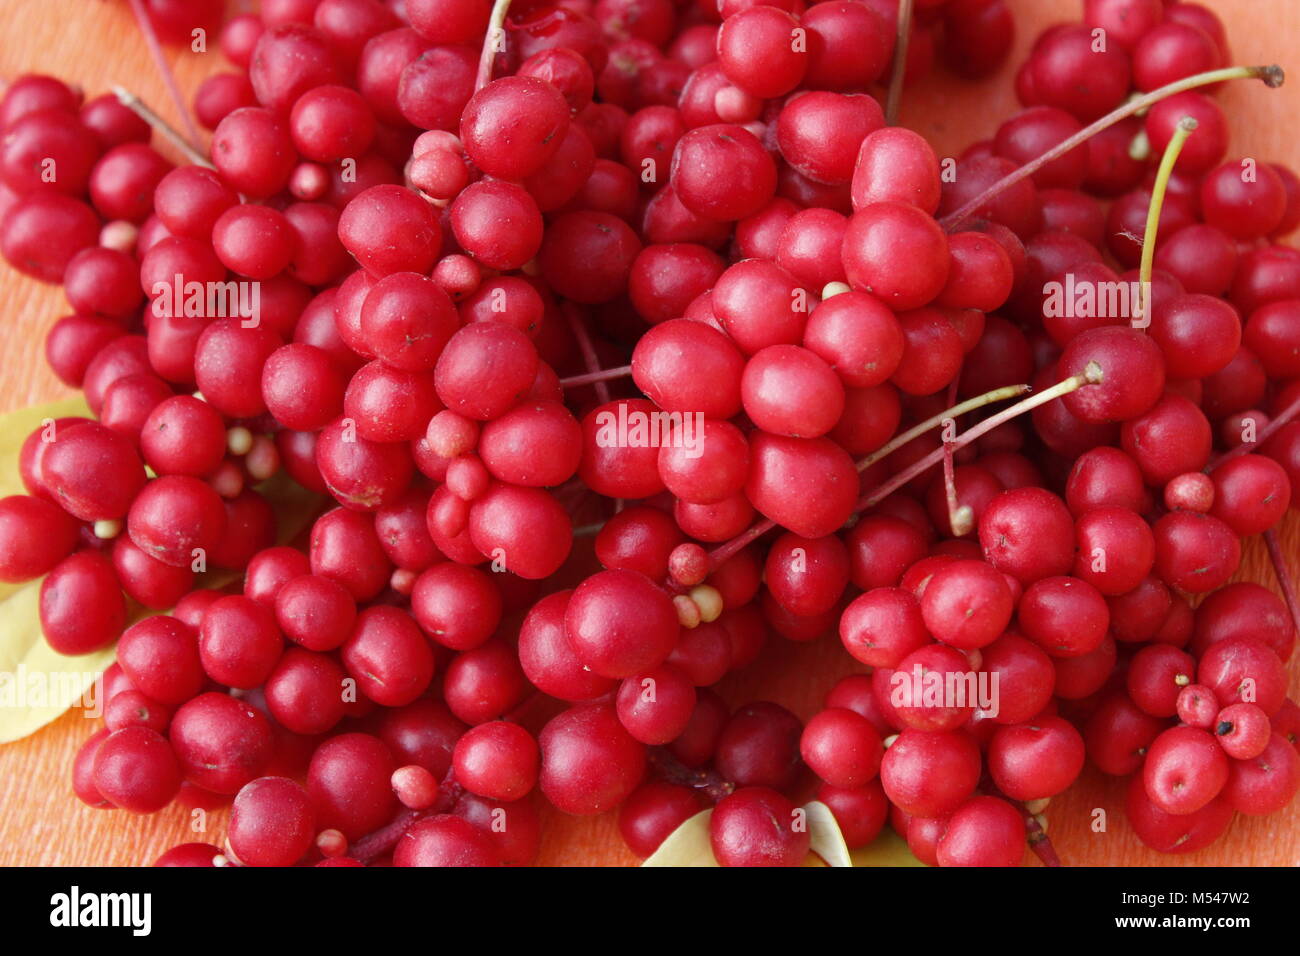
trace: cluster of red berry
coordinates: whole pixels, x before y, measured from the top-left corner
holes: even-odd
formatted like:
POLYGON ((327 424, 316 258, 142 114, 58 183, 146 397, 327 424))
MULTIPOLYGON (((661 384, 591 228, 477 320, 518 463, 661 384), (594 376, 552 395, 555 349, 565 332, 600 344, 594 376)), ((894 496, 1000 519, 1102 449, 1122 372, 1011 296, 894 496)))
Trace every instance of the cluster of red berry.
MULTIPOLYGON (((233 803, 226 845, 184 844, 158 862, 169 865, 487 865, 531 862, 541 839, 533 791, 567 814, 618 812, 626 843, 643 857, 711 801, 713 851, 723 865, 797 865, 810 847, 797 803, 811 769, 850 846, 866 845, 889 820, 921 860, 942 865, 1016 865, 1029 844, 1050 859, 1040 808, 1092 764, 1133 778, 1127 816, 1144 843, 1176 853, 1208 846, 1238 813, 1277 811, 1300 789, 1300 709, 1285 696, 1293 614, 1264 587, 1230 584, 1245 536, 1272 533, 1300 479, 1300 253, 1273 242, 1300 223, 1300 180, 1284 167, 1233 158, 1211 83, 1276 69, 1229 70, 1223 25, 1203 5, 1155 0, 1086 0, 1082 21, 1044 32, 1016 77, 1023 110, 953 161, 892 119, 900 88, 941 61, 965 77, 992 73, 1012 47, 1006 0, 514 0, 267 0, 220 29, 221 52, 240 69, 204 82, 194 112, 212 132, 210 158, 173 168, 126 97, 91 99, 44 75, 15 79, 0 103, 0 251, 20 271, 63 286, 73 312, 49 331, 48 361, 97 416, 48 423, 22 447, 23 495, 0 500, 0 581, 44 577, 40 619, 51 646, 71 655, 119 643, 105 681, 106 723, 77 756, 73 787, 86 804, 142 812, 233 803), (837 628, 846 650, 871 672, 842 679, 808 723, 770 701, 731 709, 711 687, 760 655, 768 633, 807 642, 837 628), (276 513, 258 486, 280 473, 338 503, 316 520, 304 547, 275 546, 276 513), (195 588, 206 567, 241 572, 236 589, 195 588)), ((216 5, 153 3, 164 36, 183 36, 216 5)))

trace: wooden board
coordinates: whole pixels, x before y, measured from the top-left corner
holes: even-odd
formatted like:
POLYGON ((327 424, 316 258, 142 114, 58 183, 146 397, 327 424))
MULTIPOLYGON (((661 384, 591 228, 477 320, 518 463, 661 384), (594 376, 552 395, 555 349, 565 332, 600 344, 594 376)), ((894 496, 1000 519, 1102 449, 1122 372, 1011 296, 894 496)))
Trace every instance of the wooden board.
MULTIPOLYGON (((0 865, 133 865, 150 862, 171 845, 189 840, 222 841, 224 814, 210 814, 201 833, 186 812, 174 806, 156 817, 92 810, 77 802, 70 789, 70 765, 77 746, 97 726, 74 712, 32 737, 0 748, 0 865)), ((0 0, 0 76, 6 80, 29 70, 57 74, 96 95, 114 84, 123 84, 174 121, 175 115, 124 0, 0 0)), ((1123 786, 1089 771, 1078 785, 1054 801, 1048 812, 1053 841, 1066 863, 1112 866, 1147 865, 1295 865, 1300 863, 1300 801, 1270 818, 1238 817, 1227 837, 1210 849, 1187 856, 1165 856, 1143 848, 1122 819, 1123 786), (1092 810, 1106 808, 1111 823, 1106 833, 1091 832, 1092 810)), ((60 291, 0 267, 0 411, 68 395, 43 360, 43 332, 68 309, 60 291)), ((928 136, 942 155, 954 155, 972 141, 992 134, 1000 120, 1015 111, 1009 70, 978 85, 938 76, 906 93, 905 122, 928 136)), ((728 679, 720 688, 733 703, 767 697, 809 717, 834 679, 855 668, 832 637, 804 647, 776 641, 752 672, 728 679)), ((1221 94, 1233 131, 1233 154, 1285 161, 1299 169, 1300 70, 1290 85, 1273 92, 1256 83, 1235 83, 1221 94)), ((1300 68, 1293 53, 1300 47, 1300 10, 1293 0, 1204 0, 1226 20, 1237 63, 1271 63, 1300 68)), ((627 865, 637 862, 624 848, 612 816, 579 819, 549 815, 540 863, 551 865, 627 865)), ((1011 0, 1019 24, 1016 63, 1045 24, 1078 17, 1079 0, 1011 0)), ((187 95, 207 74, 225 68, 213 42, 211 53, 168 52, 187 95)), ((1261 545, 1250 541, 1240 577, 1273 586, 1274 581, 1261 545)), ((1287 553, 1300 564, 1300 521, 1289 516, 1283 533, 1287 553)), ((1300 667, 1292 665, 1291 695, 1300 698, 1300 667)))

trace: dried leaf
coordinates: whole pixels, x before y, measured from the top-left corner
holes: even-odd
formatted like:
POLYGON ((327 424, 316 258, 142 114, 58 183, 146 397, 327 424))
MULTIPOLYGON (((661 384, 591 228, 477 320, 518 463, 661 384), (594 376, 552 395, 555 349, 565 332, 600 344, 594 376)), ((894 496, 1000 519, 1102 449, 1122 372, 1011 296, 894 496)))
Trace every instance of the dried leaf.
MULTIPOLYGON (((67 708, 81 701, 93 708, 96 704, 92 685, 114 659, 114 647, 76 657, 62 656, 51 649, 40 630, 39 603, 41 579, 21 584, 0 584, 0 743, 8 743, 27 736, 59 717, 67 708)), ((0 415, 0 497, 25 493, 18 470, 18 458, 24 439, 47 419, 91 414, 83 398, 77 398, 0 415)), ((323 498, 304 489, 280 475, 258 488, 274 506, 281 544, 296 538, 321 509, 323 498)), ((213 572, 199 577, 196 587, 220 588, 240 576, 229 572, 213 572)), ((141 611, 135 620, 152 612, 141 611)))

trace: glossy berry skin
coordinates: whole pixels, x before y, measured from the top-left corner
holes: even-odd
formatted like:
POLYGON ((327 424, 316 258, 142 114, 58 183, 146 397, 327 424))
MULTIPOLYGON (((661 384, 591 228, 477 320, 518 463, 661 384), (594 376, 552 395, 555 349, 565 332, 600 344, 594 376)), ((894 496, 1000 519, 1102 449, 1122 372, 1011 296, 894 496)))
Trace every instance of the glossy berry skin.
POLYGON ((942 290, 947 278, 950 261, 947 238, 936 222, 929 215, 915 207, 895 202, 881 202, 864 207, 852 217, 845 235, 842 255, 849 283, 856 288, 871 293, 895 311, 914 309, 931 302, 942 290), (908 250, 905 261, 902 254, 903 248, 908 250))
POLYGON ((542 792, 552 804, 563 812, 579 815, 599 813, 619 805, 634 791, 644 775, 646 762, 644 747, 621 726, 612 708, 601 703, 571 707, 548 722, 539 736, 542 759, 539 782, 542 792))
POLYGON ((497 178, 517 182, 538 171, 560 146, 569 122, 569 109, 561 94, 547 82, 531 76, 515 76, 495 80, 474 94, 461 117, 460 137, 471 160, 483 171, 497 178))
POLYGON ((127 530, 136 546, 158 560, 173 567, 183 567, 217 546, 226 526, 225 510, 220 498, 207 484, 193 477, 173 475, 160 477, 147 485, 133 502, 127 518, 127 530))
POLYGON ((290 866, 306 853, 315 836, 315 812, 310 798, 305 789, 290 779, 282 777, 260 777, 245 785, 239 792, 232 805, 228 837, 230 847, 241 863, 250 866, 290 866))
POLYGON ((774 8, 759 7, 743 10, 726 20, 717 40, 719 63, 729 79, 750 94, 760 98, 777 97, 789 92, 800 82, 807 67, 808 54, 791 42, 799 23, 788 12, 774 8))
POLYGON ((435 379, 438 396, 448 408, 468 418, 484 421, 499 417, 520 399, 532 385, 538 366, 537 351, 524 333, 502 323, 480 322, 463 327, 451 337, 437 361, 435 379))
POLYGON ((457 742, 453 758, 457 780, 470 791, 491 799, 508 801, 520 799, 531 791, 536 782, 540 758, 537 743, 527 731, 517 725, 503 721, 494 721, 473 727, 457 742))
POLYGON ((595 673, 609 678, 626 678, 652 669, 666 658, 678 639, 679 628, 676 612, 669 597, 645 576, 633 571, 609 570, 600 572, 584 581, 574 592, 565 611, 565 632, 578 658, 595 673))
POLYGON ((661 781, 654 781, 643 785, 633 792, 621 806, 619 813, 619 833, 632 852, 643 858, 652 855, 670 834, 701 809, 701 802, 695 791, 690 788, 661 781))
POLYGON ((1207 847, 1220 837, 1234 818, 1234 808, 1225 798, 1212 799, 1200 809, 1189 814, 1175 815, 1164 810, 1148 796, 1141 774, 1135 774, 1129 784, 1125 809, 1126 818, 1144 844, 1160 851, 1172 853, 1189 853, 1207 847))
POLYGON ((1155 572, 1169 584, 1191 593, 1205 593, 1221 587, 1235 571, 1240 559, 1240 541, 1225 523, 1212 516, 1180 511, 1166 514, 1153 527, 1156 544, 1155 572))
POLYGON ((181 776, 175 755, 167 740, 155 731, 137 724, 112 732, 100 744, 95 754, 93 776, 95 789, 114 805, 135 813, 154 813, 170 803, 180 786, 181 776))
POLYGON ((396 707, 411 703, 425 690, 432 679, 435 667, 435 659, 426 639, 408 613, 394 607, 374 606, 360 613, 353 633, 341 650, 342 664, 356 680, 358 688, 368 697, 383 706, 396 707))
POLYGON ((325 577, 314 575, 302 575, 284 583, 275 596, 274 607, 276 620, 285 637, 309 650, 327 651, 340 647, 351 633, 356 614, 355 601, 347 589, 337 582, 325 577))
POLYGON ((264 690, 271 716, 282 726, 294 733, 306 735, 324 733, 336 725, 344 717, 343 689, 348 675, 331 656, 288 647, 267 680, 264 690))
POLYGON ((1229 778, 1223 792, 1223 798, 1235 809, 1243 813, 1261 815, 1275 812, 1287 806, 1300 788, 1300 756, 1290 741, 1280 733, 1273 732, 1262 752, 1250 759, 1231 761, 1229 778))
POLYGON ((220 849, 210 844, 202 843, 185 843, 171 848, 160 856, 154 863, 154 867, 209 867, 214 866, 213 859, 220 854, 220 849))
POLYGON ((715 809, 709 824, 711 845, 715 859, 723 866, 801 866, 809 851, 810 836, 805 826, 796 828, 798 809, 792 801, 776 791, 763 787, 748 787, 736 791, 723 799, 715 809))
POLYGON ((317 814, 317 827, 340 830, 351 842, 391 821, 398 806, 390 781, 396 767, 392 754, 380 738, 367 733, 346 733, 334 736, 320 744, 312 755, 306 778, 307 790, 317 814))
POLYGON ((1063 658, 1078 657, 1095 650, 1104 640, 1110 617, 1105 600, 1095 587, 1079 579, 1062 576, 1043 579, 1027 588, 1017 607, 1020 624, 1026 636, 1040 645, 1050 656, 1063 658))
POLYGON ((1008 632, 989 645, 981 649, 981 670, 998 677, 999 695, 997 711, 988 715, 989 719, 1000 725, 1021 724, 1038 715, 1049 703, 1054 692, 1062 697, 1067 689, 1061 685, 1058 660, 1055 664, 1038 646, 1016 633, 1008 632))
POLYGON ((58 653, 70 655, 84 654, 107 646, 120 634, 126 619, 126 605, 111 560, 97 552, 86 550, 70 555, 54 567, 42 583, 40 595, 40 613, 41 629, 50 645, 58 653))
POLYGON ((1257 705, 1246 703, 1237 703, 1224 708, 1216 715, 1212 730, 1227 755, 1235 760, 1250 760, 1258 756, 1267 749, 1272 731, 1267 715, 1257 705))
POLYGON ((178 705, 196 695, 201 689, 205 680, 200 660, 195 631, 175 618, 156 616, 147 618, 127 629, 119 642, 117 653, 118 661, 134 687, 150 698, 169 705, 178 705))
POLYGON ((54 500, 73 516, 88 521, 123 517, 143 485, 145 478, 138 455, 127 438, 97 423, 87 423, 68 430, 59 436, 42 458, 42 481, 54 500))
POLYGON ((1201 729, 1189 727, 1175 727, 1165 731, 1152 743, 1143 768, 1143 778, 1147 795, 1159 808, 1176 815, 1195 813, 1216 797, 1227 782, 1229 774, 1228 759, 1211 734, 1201 729))
POLYGON ((755 213, 771 199, 775 191, 777 180, 775 164, 758 139, 747 129, 736 125, 720 124, 696 128, 684 135, 674 151, 671 172, 672 184, 681 203, 692 212, 706 219, 716 221, 735 221, 755 213))
POLYGON ((722 776, 740 786, 762 786, 784 791, 791 787, 801 766, 799 748, 802 725, 797 716, 773 702, 759 701, 740 708, 727 722, 716 739, 715 767, 722 776))
POLYGON ((800 750, 805 763, 826 782, 832 786, 854 789, 864 786, 876 776, 879 770, 879 762, 884 752, 879 743, 879 736, 868 720, 853 711, 842 708, 830 708, 814 716, 805 727, 801 739, 800 750))
POLYGON ((829 432, 839 419, 844 407, 843 387, 831 367, 813 352, 793 345, 772 345, 754 354, 746 365, 741 385, 744 409, 754 424, 768 432, 791 437, 814 438, 829 432))
POLYGON ((393 864, 400 867, 485 867, 501 865, 487 833, 466 820, 450 815, 440 815, 419 820, 404 833, 394 851, 393 864))
POLYGON ((826 438, 794 438, 755 431, 750 438, 751 469, 745 491, 750 501, 758 511, 789 530, 804 537, 817 538, 834 532, 846 521, 852 511, 858 490, 857 473, 847 453, 826 438))
POLYGON ((77 524, 69 515, 47 500, 27 495, 13 495, 0 500, 0 577, 0 581, 22 582, 49 572, 71 552, 77 541, 77 524))
POLYGON ((1286 676, 1283 666, 1275 653, 1253 635, 1229 638, 1212 644, 1202 655, 1198 663, 1196 682, 1212 688, 1222 707, 1239 702, 1255 703, 1270 716, 1278 712, 1285 699, 1286 676))
POLYGON ((371 275, 378 278, 397 272, 428 273, 436 260, 441 241, 441 230, 437 219, 428 203, 414 192, 398 185, 376 185, 361 193, 347 205, 339 219, 338 234, 343 245, 371 275))
POLYGON ((231 595, 220 599, 210 606, 204 616, 200 630, 199 649, 205 672, 213 680, 230 687, 250 689, 263 684, 278 661, 283 647, 283 641, 272 611, 242 595, 231 595))
POLYGON ((921 610, 928 629, 946 643, 962 649, 982 647, 997 639, 1009 623, 1013 609, 1013 600, 1002 574, 989 565, 979 561, 957 561, 937 571, 927 586, 921 600, 921 610))
POLYGON ((216 793, 233 794, 267 770, 273 755, 273 743, 271 726, 262 712, 235 698, 221 693, 209 692, 195 697, 178 708, 171 722, 169 737, 186 781, 216 793))
POLYGON ((1024 801, 1054 796, 1070 786, 1083 768, 1085 757, 1085 745, 1082 737, 1072 724, 1059 717, 1036 718, 1025 724, 1000 727, 989 742, 988 756, 989 770, 999 790, 1013 799, 1024 801))
POLYGON ((911 815, 923 817, 939 817, 955 811, 972 793, 978 781, 981 761, 978 748, 971 738, 959 732, 934 733, 909 729, 903 731, 885 753, 881 767, 881 780, 890 801, 911 815))
POLYGON ((944 832, 937 845, 936 860, 939 866, 997 866, 1010 867, 1019 865, 1025 849, 1025 825, 1021 814, 1007 801, 988 796, 977 796, 968 801, 949 818, 944 832))

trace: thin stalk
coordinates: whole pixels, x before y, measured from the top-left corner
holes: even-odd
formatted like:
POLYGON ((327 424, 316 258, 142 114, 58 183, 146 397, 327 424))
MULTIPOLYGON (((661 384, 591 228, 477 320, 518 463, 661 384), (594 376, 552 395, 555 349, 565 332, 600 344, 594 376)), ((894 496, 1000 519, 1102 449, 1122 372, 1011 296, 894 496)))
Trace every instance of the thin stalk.
POLYGON ((905 77, 914 5, 914 0, 900 0, 897 21, 897 31, 892 72, 887 98, 886 121, 889 126, 897 125, 898 116, 905 77))
POLYGON ((1190 116, 1184 116, 1178 123, 1162 157, 1153 187, 1145 226, 1139 276, 1140 304, 1140 321, 1133 323, 1136 328, 1148 328, 1151 323, 1151 279, 1160 217, 1170 178, 1178 158, 1188 137, 1196 130, 1198 122, 1190 116))
POLYGON ((488 27, 484 39, 475 84, 475 91, 480 90, 491 82, 495 57, 499 51, 498 46, 505 35, 504 26, 511 4, 511 0, 495 0, 491 13, 488 27))
POLYGON ((627 365, 615 368, 562 378, 559 383, 562 388, 572 388, 609 381, 628 376, 632 374, 632 365, 627 365))
POLYGON ((1276 578, 1293 621, 1293 625, 1300 633, 1300 601, 1280 543, 1276 529, 1270 528, 1263 535, 1276 578))
MULTIPOLYGON (((1093 373, 1091 365, 1089 374, 1071 377, 992 416, 960 435, 955 445, 962 448, 1002 424, 1087 384, 1094 384, 1099 381, 1100 369, 1093 373)), ((942 461, 946 449, 940 448, 892 477, 876 489, 860 498, 853 513, 857 514, 883 500, 916 477, 942 461)))
POLYGON ((736 790, 735 784, 724 779, 717 771, 694 769, 685 766, 664 747, 656 746, 648 749, 647 755, 651 764, 667 782, 692 788, 703 794, 715 804, 736 790))
MULTIPOLYGON (((570 328, 577 342, 589 375, 603 375, 591 338, 580 316, 575 308, 566 304, 564 311, 570 328)), ((599 402, 603 404, 610 402, 610 394, 606 379, 597 377, 593 381, 599 402)))
POLYGON ((1272 89, 1283 85, 1285 74, 1279 65, 1232 67, 1198 74, 1166 85, 1127 102, 1000 180, 958 209, 941 220, 941 225, 950 232, 968 219, 1000 193, 1032 175, 1048 163, 1064 155, 1102 131, 1130 116, 1146 110, 1159 101, 1181 92, 1203 86, 1235 79, 1259 78, 1272 89))
POLYGON ((708 557, 708 566, 710 573, 748 545, 776 527, 775 522, 765 518, 752 526, 740 535, 728 541, 709 552, 708 557))
POLYGON ((1226 462, 1248 453, 1257 448, 1261 448, 1269 439, 1300 414, 1300 398, 1297 398, 1263 428, 1259 430, 1254 442, 1243 442, 1224 452, 1209 463, 1204 470, 1208 475, 1226 462))
POLYGON ((968 506, 959 505, 955 483, 955 469, 953 457, 955 442, 945 441, 942 446, 945 493, 951 534, 955 537, 962 537, 970 532, 973 520, 973 510, 968 506))
POLYGON ((857 464, 857 470, 861 472, 899 448, 925 433, 941 425, 946 419, 956 419, 963 415, 993 403, 1019 396, 1031 390, 1029 385, 1019 384, 995 389, 969 399, 933 416, 894 437, 885 445, 861 459, 857 464))
POLYGON ((157 130, 175 146, 192 164, 215 169, 212 163, 205 157, 178 131, 133 93, 120 86, 112 86, 112 91, 120 103, 133 111, 150 126, 157 130))
POLYGON ((193 150, 201 140, 199 132, 177 83, 172 69, 165 56, 162 46, 142 0, 129 0, 133 12, 151 55, 188 134, 188 139, 182 141, 193 150))

